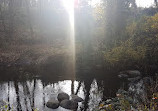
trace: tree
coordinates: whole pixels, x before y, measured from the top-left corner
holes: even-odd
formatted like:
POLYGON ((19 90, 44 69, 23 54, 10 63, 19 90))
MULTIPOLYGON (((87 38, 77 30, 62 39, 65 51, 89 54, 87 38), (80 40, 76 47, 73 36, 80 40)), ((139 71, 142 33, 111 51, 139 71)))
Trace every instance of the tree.
POLYGON ((157 5, 157 0, 154 0, 156 7, 157 5))
MULTIPOLYGON (((111 48, 111 50, 107 51, 105 54, 105 61, 113 65, 117 65, 118 66, 121 62, 122 66, 123 67, 124 67, 128 65, 135 66, 133 65, 141 66, 145 67, 149 65, 157 64, 158 58, 158 47, 157 49, 158 43, 158 14, 153 15, 155 16, 148 16, 142 17, 138 19, 134 19, 133 22, 126 26, 126 30, 124 32, 126 36, 125 37, 128 39, 124 41, 120 40, 120 44, 111 48)), ((123 34, 121 35, 124 36, 123 34)))
POLYGON ((29 0, 25 0, 26 8, 28 16, 29 21, 28 19, 30 31, 31 35, 32 38, 34 34, 31 22, 31 17, 30 19, 31 15, 30 13, 30 9, 29 5, 30 7, 29 3, 31 3, 27 1, 29 0))
MULTIPOLYGON (((106 22, 105 26, 105 30, 107 34, 106 37, 108 39, 112 42, 115 39, 116 40, 121 38, 115 38, 120 36, 117 35, 120 35, 125 28, 125 27, 127 23, 128 18, 131 17, 131 10, 136 8, 136 5, 135 0, 104 0, 105 8, 105 20, 106 18, 105 24, 106 22)), ((110 43, 109 41, 106 42, 110 43)))

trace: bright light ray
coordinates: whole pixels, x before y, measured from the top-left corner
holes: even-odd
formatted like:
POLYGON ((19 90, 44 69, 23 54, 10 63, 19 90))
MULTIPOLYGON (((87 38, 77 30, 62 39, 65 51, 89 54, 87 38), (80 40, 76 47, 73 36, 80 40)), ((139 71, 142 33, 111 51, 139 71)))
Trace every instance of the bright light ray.
POLYGON ((64 7, 69 15, 69 18, 71 27, 75 26, 74 25, 74 0, 62 0, 63 4, 64 7))
POLYGON ((75 78, 75 60, 76 62, 75 57, 75 37, 74 22, 74 0, 62 0, 63 5, 69 16, 70 28, 70 48, 72 52, 72 62, 71 60, 72 64, 72 69, 73 75, 75 78))

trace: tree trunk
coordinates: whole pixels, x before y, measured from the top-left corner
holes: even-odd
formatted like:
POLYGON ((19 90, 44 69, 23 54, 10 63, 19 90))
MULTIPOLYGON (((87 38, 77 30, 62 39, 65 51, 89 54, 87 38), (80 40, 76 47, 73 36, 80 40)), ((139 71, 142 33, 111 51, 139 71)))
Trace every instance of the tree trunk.
POLYGON ((30 32, 32 39, 34 35, 34 34, 31 22, 31 17, 29 4, 28 0, 25 0, 26 7, 27 15, 28 13, 28 17, 29 21, 28 19, 29 24, 30 32))
POLYGON ((6 39, 8 39, 12 38, 13 34, 13 29, 15 28, 13 28, 14 14, 14 10, 13 6, 14 0, 10 0, 9 3, 9 19, 8 17, 9 23, 9 27, 8 38, 6 39))
POLYGON ((157 5, 157 0, 154 0, 156 7, 157 5))

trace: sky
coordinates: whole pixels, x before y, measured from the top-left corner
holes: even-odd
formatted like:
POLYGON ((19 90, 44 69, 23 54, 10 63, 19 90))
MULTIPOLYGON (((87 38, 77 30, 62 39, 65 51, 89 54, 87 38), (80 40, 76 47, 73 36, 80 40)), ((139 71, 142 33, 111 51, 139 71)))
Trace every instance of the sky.
MULTIPOLYGON (((136 3, 138 7, 149 7, 154 4, 154 0, 136 0, 136 3)), ((100 2, 102 0, 92 0, 92 5, 96 5, 95 4, 100 2)))
POLYGON ((136 0, 137 6, 140 7, 149 7, 154 4, 154 0, 136 0))

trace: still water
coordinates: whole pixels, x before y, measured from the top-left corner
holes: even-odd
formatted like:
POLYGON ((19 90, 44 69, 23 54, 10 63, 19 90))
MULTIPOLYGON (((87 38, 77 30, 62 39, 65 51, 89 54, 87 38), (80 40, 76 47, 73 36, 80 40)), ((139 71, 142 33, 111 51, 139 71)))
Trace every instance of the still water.
POLYGON ((18 71, 14 69, 14 71, 10 70, 2 70, 1 68, 0 89, 0 100, 8 103, 10 108, 16 111, 31 111, 36 108, 40 111, 68 111, 60 107, 60 108, 54 110, 48 109, 46 106, 46 102, 51 98, 52 98, 56 99, 59 92, 65 92, 70 95, 72 94, 76 94, 84 99, 84 102, 79 104, 78 111, 90 111, 94 108, 99 105, 100 101, 107 98, 115 96, 115 94, 120 87, 120 83, 117 77, 115 74, 105 73, 107 72, 102 73, 99 71, 95 71, 87 73, 88 72, 81 72, 77 73, 75 79, 73 79, 67 75, 62 72, 62 73, 53 72, 53 73, 44 72, 41 74, 34 74, 39 72, 29 71, 18 71))

